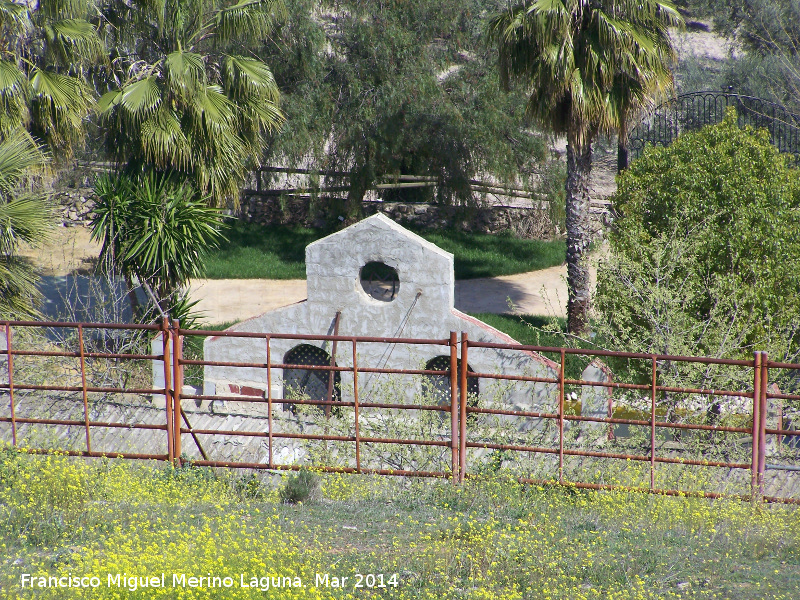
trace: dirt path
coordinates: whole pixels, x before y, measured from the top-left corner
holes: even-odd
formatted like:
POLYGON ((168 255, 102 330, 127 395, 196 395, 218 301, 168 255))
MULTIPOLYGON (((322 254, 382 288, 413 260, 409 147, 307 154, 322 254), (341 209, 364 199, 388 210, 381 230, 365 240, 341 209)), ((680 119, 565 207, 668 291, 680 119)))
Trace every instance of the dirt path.
MULTIPOLYGON (((565 316, 567 296, 566 279, 566 267, 562 265, 528 273, 490 278, 457 281, 455 287, 455 307, 469 313, 484 312, 565 316)), ((243 320, 273 309, 306 299, 306 280, 272 280, 260 279, 218 280, 202 279, 191 282, 191 297, 199 301, 196 309, 205 313, 204 318, 211 323, 223 323, 243 320)), ((81 227, 65 228, 61 227, 54 230, 49 240, 38 248, 24 248, 21 253, 42 269, 45 285, 63 285, 64 278, 78 274, 89 274, 96 262, 101 247, 91 241, 88 229, 81 227)), ((45 309, 55 319, 58 308, 52 301, 45 309)), ((59 294, 48 294, 56 298, 59 294)))

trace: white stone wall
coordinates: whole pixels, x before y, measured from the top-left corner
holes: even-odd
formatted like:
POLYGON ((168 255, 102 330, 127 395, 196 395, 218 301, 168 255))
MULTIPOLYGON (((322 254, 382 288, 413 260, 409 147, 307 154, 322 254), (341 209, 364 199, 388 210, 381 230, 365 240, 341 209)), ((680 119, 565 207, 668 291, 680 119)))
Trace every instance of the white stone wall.
MULTIPOLYGON (((229 331, 333 335, 336 314, 340 312, 339 335, 402 338, 448 339, 451 331, 466 332, 471 340, 490 342, 513 343, 512 339, 487 325, 454 309, 453 256, 381 215, 376 215, 311 244, 306 249, 308 300, 257 316, 233 327, 229 331), (400 281, 398 295, 391 303, 373 299, 362 290, 359 274, 362 266, 373 261, 382 262, 396 270, 400 281)), ((358 367, 420 369, 434 356, 449 355, 449 347, 377 343, 360 343, 358 347, 358 367)), ((532 353, 472 348, 468 357, 469 367, 478 372, 555 377, 554 364, 532 353)), ((211 361, 266 362, 265 340, 216 336, 205 341, 205 359, 211 361)), ((227 394, 231 384, 267 390, 267 374, 264 368, 205 367, 204 394, 227 394)), ((555 385, 531 384, 510 384, 503 392, 504 402, 518 409, 535 409, 554 396, 555 385)), ((271 346, 271 363, 280 363, 291 348, 306 343, 320 347, 331 354, 330 342, 272 339, 271 346)), ((362 396, 378 393, 379 382, 388 379, 387 375, 360 374, 359 391, 362 396)), ((336 353, 337 365, 352 366, 352 344, 339 342, 336 353)), ((420 390, 419 377, 396 376, 408 398, 420 390)), ((282 398, 283 386, 281 369, 273 369, 271 376, 273 398, 282 398)), ((352 395, 353 373, 341 372, 343 400, 352 395)), ((480 383, 481 391, 497 396, 502 386, 484 378, 480 383)))

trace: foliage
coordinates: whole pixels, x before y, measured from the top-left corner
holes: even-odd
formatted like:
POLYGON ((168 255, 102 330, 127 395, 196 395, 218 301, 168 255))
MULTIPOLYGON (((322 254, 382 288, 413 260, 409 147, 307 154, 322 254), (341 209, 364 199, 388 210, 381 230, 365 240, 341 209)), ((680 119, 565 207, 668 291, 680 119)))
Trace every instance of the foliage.
POLYGON ((205 477, 170 468, 119 460, 77 461, 66 456, 41 457, 10 450, 0 451, 0 543, 6 562, 0 581, 13 598, 64 598, 63 589, 20 589, 20 573, 60 576, 100 573, 102 586, 88 591, 92 598, 252 598, 257 590, 239 587, 239 576, 300 576, 304 587, 271 589, 265 594, 307 600, 344 596, 355 582, 349 579, 344 591, 315 586, 315 572, 352 578, 353 573, 384 573, 384 584, 397 572, 398 587, 373 588, 372 596, 402 600, 433 598, 459 600, 468 587, 470 598, 581 600, 603 597, 625 600, 707 598, 793 600, 798 584, 800 512, 791 506, 764 507, 729 499, 716 500, 554 488, 519 484, 502 469, 496 476, 476 478, 456 487, 451 482, 330 473, 320 477, 324 502, 284 506, 273 492, 265 501, 239 497, 235 490, 237 478, 223 472, 205 477), (106 572, 139 577, 167 572, 166 589, 138 589, 106 587, 106 572), (235 578, 237 584, 228 589, 171 587, 171 573, 235 578))
POLYGON ((500 80, 506 89, 512 81, 519 81, 529 94, 525 115, 537 124, 567 138, 566 215, 568 282, 568 325, 571 333, 582 334, 588 328, 589 292, 589 275, 584 256, 590 242, 588 177, 591 169, 591 144, 599 134, 615 132, 623 141, 627 136, 627 123, 630 116, 665 96, 672 87, 672 77, 668 67, 675 56, 667 29, 684 23, 670 2, 617 0, 590 2, 583 0, 558 0, 551 2, 524 0, 499 13, 489 21, 488 38, 498 47, 500 80))
POLYGON ((264 151, 265 132, 276 130, 284 119, 279 107, 279 91, 268 65, 253 56, 252 49, 265 40, 283 9, 282 0, 241 0, 233 5, 215 0, 193 0, 187 3, 137 1, 130 3, 114 0, 105 12, 114 16, 105 27, 106 41, 116 57, 114 74, 121 82, 102 96, 98 105, 107 130, 107 146, 119 163, 124 163, 130 171, 137 172, 143 167, 163 172, 181 173, 217 205, 227 202, 237 205, 239 188, 248 170, 259 165, 264 151))
POLYGON ((0 136, 0 319, 16 319, 36 316, 35 304, 42 297, 36 287, 36 275, 29 265, 14 255, 20 242, 36 244, 44 238, 50 223, 50 212, 41 199, 29 195, 17 196, 20 182, 31 169, 42 168, 47 158, 26 133, 18 130, 5 139, 0 136))
POLYGON ((302 469, 296 473, 287 477, 279 492, 280 499, 284 502, 290 504, 296 504, 306 502, 316 494, 320 486, 320 476, 309 469, 302 469))
MULTIPOLYGON (((177 182, 168 176, 152 172, 135 180, 125 175, 105 175, 99 178, 95 187, 98 198, 91 224, 93 239, 102 243, 100 262, 105 268, 116 269, 125 279, 131 291, 134 279, 153 295, 158 304, 157 312, 169 314, 174 318, 186 315, 191 306, 186 297, 186 287, 191 279, 201 276, 204 268, 203 257, 222 240, 223 214, 217 209, 207 206, 206 198, 202 197, 186 182, 177 182)), ((134 312, 138 309, 132 297, 134 312)), ((149 319, 158 318, 156 314, 149 315, 149 319)))
POLYGON ((104 48, 95 28, 88 20, 93 12, 93 3, 81 0, 44 0, 34 3, 22 3, 11 0, 1 0, 0 5, 0 141, 21 127, 48 145, 57 157, 68 157, 85 132, 86 119, 94 105, 93 93, 86 79, 87 69, 106 60, 104 48))
POLYGON ((800 339, 800 241, 795 234, 800 226, 800 175, 770 143, 766 131, 738 128, 735 111, 730 109, 722 123, 682 136, 668 148, 650 148, 621 176, 613 204, 619 215, 609 239, 611 254, 600 266, 595 300, 603 337, 615 349, 666 354, 743 358, 752 357, 752 350, 768 350, 778 361, 795 357, 800 339))
POLYGON ((534 167, 544 156, 544 139, 521 126, 524 99, 521 94, 500 95, 491 69, 492 53, 483 46, 479 25, 488 5, 482 0, 388 0, 377 11, 374 2, 359 0, 317 3, 303 0, 291 4, 289 16, 267 49, 276 68, 276 79, 285 91, 286 126, 269 150, 275 161, 347 173, 347 177, 326 176, 326 186, 349 186, 347 201, 340 214, 351 216, 358 212, 366 189, 381 175, 421 175, 436 177, 437 186, 384 192, 384 199, 457 203, 475 203, 468 181, 488 172, 502 181, 526 184, 534 167))

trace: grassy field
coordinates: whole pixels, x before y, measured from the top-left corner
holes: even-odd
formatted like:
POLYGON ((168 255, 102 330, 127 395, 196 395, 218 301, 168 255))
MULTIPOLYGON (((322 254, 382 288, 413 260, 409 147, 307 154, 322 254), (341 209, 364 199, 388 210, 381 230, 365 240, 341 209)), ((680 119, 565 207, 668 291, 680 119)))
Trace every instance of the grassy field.
MULTIPOLYGON (((256 278, 279 279, 305 279, 305 246, 328 233, 306 228, 280 226, 264 227, 236 222, 227 232, 228 242, 205 258, 206 277, 213 279, 249 279, 256 278)), ((421 236, 454 254, 456 279, 466 279, 520 273, 562 264, 565 259, 565 244, 563 240, 549 241, 523 240, 505 235, 487 235, 445 231, 441 232, 419 232, 421 236)))
POLYGON ((310 499, 297 505, 279 502, 288 478, 266 474, 261 476, 111 460, 76 460, 61 456, 37 457, 6 450, 0 452, 0 596, 7 598, 382 598, 573 599, 715 598, 722 599, 796 599, 800 590, 800 510, 794 507, 752 505, 738 502, 520 486, 498 472, 457 487, 447 482, 347 475, 305 476, 313 484, 310 499), (21 589, 22 575, 98 577, 96 589, 21 589), (164 572, 166 588, 132 589, 130 577, 160 577, 164 572), (191 576, 213 578, 194 589, 187 584, 191 576))

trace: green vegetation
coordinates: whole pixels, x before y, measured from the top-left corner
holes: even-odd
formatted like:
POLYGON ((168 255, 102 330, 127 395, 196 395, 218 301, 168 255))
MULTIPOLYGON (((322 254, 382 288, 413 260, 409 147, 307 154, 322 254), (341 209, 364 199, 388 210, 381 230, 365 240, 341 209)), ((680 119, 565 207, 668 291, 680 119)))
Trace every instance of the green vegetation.
POLYGON ((237 3, 218 0, 190 0, 176 3, 163 0, 130 3, 119 0, 110 0, 105 8, 114 21, 101 22, 109 52, 117 57, 103 83, 112 89, 100 98, 98 105, 109 154, 131 172, 152 169, 182 174, 215 205, 238 204, 239 189, 249 170, 259 165, 265 149, 266 133, 279 127, 284 118, 278 106, 280 93, 271 71, 253 52, 270 34, 284 8, 281 0, 243 0, 237 3))
POLYGON ((8 449, 0 452, 0 582, 6 598, 224 598, 284 597, 302 599, 334 599, 369 593, 374 597, 397 599, 456 599, 465 597, 498 600, 587 600, 601 597, 628 600, 679 598, 794 600, 800 581, 800 512, 796 507, 752 505, 738 501, 664 497, 517 485, 500 470, 456 487, 449 482, 352 475, 320 475, 319 499, 298 504, 279 503, 279 487, 288 477, 207 470, 189 466, 178 469, 133 462, 25 455, 8 449), (99 575, 102 585, 94 590, 20 589, 22 573, 38 576, 99 575), (166 573, 167 589, 107 587, 107 573, 141 577, 166 573), (250 577, 299 576, 305 587, 273 588, 265 592, 240 587, 240 573, 249 585, 250 577), (232 588, 171 588, 173 575, 233 577, 232 588), (355 590, 355 574, 383 573, 383 588, 355 590), (315 585, 315 573, 349 578, 343 589, 315 585))
POLYGON ((82 143, 88 121, 87 117, 94 107, 93 93, 85 74, 107 63, 107 56, 103 44, 96 30, 89 21, 96 11, 95 3, 82 0, 44 0, 34 3, 1 0, 0 5, 0 141, 15 131, 23 130, 45 143, 57 158, 71 158, 74 149, 82 143))
MULTIPOLYGON (((298 227, 275 226, 265 227, 237 222, 225 233, 229 240, 205 258, 206 277, 214 279, 240 278, 305 279, 305 246, 324 236, 329 232, 298 227)), ((540 269, 563 264, 565 249, 563 240, 548 241, 524 240, 508 235, 473 234, 451 231, 427 232, 416 232, 429 241, 454 254, 456 279, 468 279, 512 274, 540 269)))
POLYGON ((497 86, 494 53, 486 48, 481 35, 486 14, 501 4, 499 0, 389 0, 381 2, 379 11, 369 0, 344 0, 320 3, 314 0, 296 0, 288 4, 288 16, 267 46, 265 58, 274 67, 276 80, 283 91, 283 106, 287 119, 285 127, 276 136, 269 152, 276 162, 347 173, 343 176, 325 175, 323 187, 340 186, 348 189, 339 197, 337 213, 353 219, 361 210, 360 203, 366 190, 382 175, 433 176, 438 186, 385 191, 385 200, 435 201, 445 203, 474 203, 469 181, 487 172, 504 182, 525 186, 534 184, 531 176, 546 155, 546 139, 523 125, 525 98, 524 93, 502 94, 497 86))
POLYGON ((765 130, 739 129, 735 111, 731 108, 721 124, 683 135, 668 148, 651 148, 622 175, 614 202, 620 214, 609 237, 611 257, 600 265, 596 300, 599 317, 606 322, 606 338, 618 348, 636 348, 640 351, 707 356, 737 357, 750 356, 754 349, 768 350, 782 361, 797 351, 800 328, 800 241, 796 235, 800 225, 800 171, 787 167, 787 159, 770 144, 765 130))
POLYGON ((671 3, 652 0, 587 3, 583 0, 562 0, 550 2, 521 0, 508 6, 489 20, 488 37, 498 49, 500 81, 507 90, 512 82, 518 82, 529 95, 525 115, 542 128, 567 138, 566 221, 568 278, 568 327, 571 334, 582 335, 589 329, 590 277, 585 254, 591 241, 589 182, 592 160, 592 144, 599 135, 616 133, 623 142, 627 137, 628 118, 671 93, 673 80, 669 67, 675 56, 668 29, 684 25, 681 16, 671 3))
POLYGON ((91 224, 92 239, 102 243, 100 264, 107 272, 121 275, 125 280, 135 319, 155 320, 165 313, 186 322, 192 304, 188 300, 186 289, 190 280, 203 275, 205 254, 217 246, 222 239, 223 216, 220 210, 208 206, 206 200, 188 182, 151 171, 147 175, 137 178, 124 175, 105 175, 98 179, 95 188, 98 198, 91 224), (152 301, 159 304, 144 310, 138 306, 133 281, 145 288, 152 301))
POLYGON ((20 242, 35 244, 41 241, 45 236, 50 223, 49 209, 41 200, 29 195, 19 195, 18 185, 30 169, 43 168, 46 158, 25 132, 17 130, 7 138, 0 137, 0 319, 16 319, 37 316, 35 306, 41 295, 36 286, 37 276, 31 267, 14 254, 20 242))

